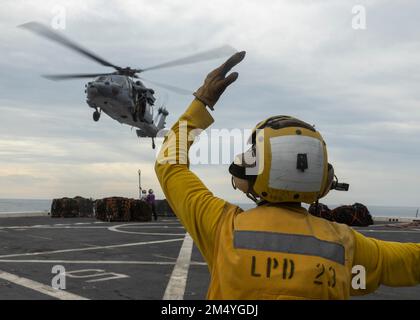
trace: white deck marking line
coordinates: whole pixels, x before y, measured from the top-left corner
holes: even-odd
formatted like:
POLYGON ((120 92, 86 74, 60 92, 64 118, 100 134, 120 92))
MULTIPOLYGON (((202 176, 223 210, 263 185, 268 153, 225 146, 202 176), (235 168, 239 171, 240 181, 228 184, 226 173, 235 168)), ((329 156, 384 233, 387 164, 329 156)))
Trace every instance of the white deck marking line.
POLYGON ((26 228, 12 228, 11 230, 23 231, 32 230, 50 230, 69 229, 105 229, 108 227, 104 226, 47 226, 49 227, 36 228, 30 227, 26 228))
POLYGON ((54 239, 46 237, 45 237, 33 235, 27 235, 25 236, 37 239, 49 240, 49 241, 54 239))
POLYGON ((186 233, 179 255, 173 270, 162 300, 183 300, 190 265, 191 261, 191 257, 193 245, 193 241, 189 234, 186 233))
POLYGON ((0 229, 37 229, 50 228, 59 227, 72 226, 69 224, 65 224, 67 225, 61 224, 55 224, 51 225, 40 225, 22 226, 16 226, 0 227, 0 229))
POLYGON ((161 223, 163 222, 133 222, 129 223, 125 223, 128 225, 138 225, 143 226, 141 225, 147 226, 151 226, 156 225, 154 226, 171 225, 181 225, 181 223, 179 222, 161 223))
POLYGON ((50 227, 45 227, 41 229, 105 229, 108 227, 104 226, 61 226, 63 227, 57 226, 54 226, 50 227))
POLYGON ((113 231, 115 232, 131 234, 144 235, 148 235, 167 236, 183 236, 186 234, 184 233, 156 233, 140 232, 128 231, 122 230, 118 230, 118 228, 123 228, 126 226, 131 226, 134 224, 120 224, 122 225, 117 225, 109 227, 108 228, 109 231, 113 231))
MULTIPOLYGON (((0 230, 5 229, 22 229, 41 228, 51 228, 56 227, 71 226, 75 226, 75 224, 46 224, 44 225, 30 225, 10 226, 0 227, 0 230)), ((141 225, 153 227, 151 226, 161 227, 162 225, 166 226, 171 225, 176 225, 180 226, 181 224, 176 222, 172 223, 164 223, 166 224, 161 223, 146 222, 142 223, 136 223, 126 224, 129 225, 133 225, 143 226, 141 225)), ((107 222, 93 222, 91 223, 83 223, 86 224, 110 224, 107 222)), ((106 226, 102 227, 105 228, 106 226)))
POLYGON ((157 258, 161 258, 171 260, 177 260, 177 258, 165 256, 166 255, 154 254, 152 255, 157 258))
POLYGON ((0 270, 0 278, 5 280, 30 289, 34 290, 41 293, 61 300, 90 300, 83 297, 66 291, 55 289, 51 287, 35 281, 25 278, 9 273, 0 270))
POLYGON ((133 226, 127 225, 129 226, 126 226, 122 229, 185 229, 184 227, 180 226, 139 226, 131 225, 133 226))
POLYGON ((82 243, 81 244, 86 246, 87 247, 95 247, 99 245, 96 244, 82 243))
MULTIPOLYGON (((97 229, 104 229, 108 228, 109 229, 114 227, 102 226, 62 226, 64 227, 56 226, 58 227, 52 226, 54 227, 45 227, 41 229, 97 229)), ((148 235, 183 235, 186 233, 148 233, 134 232, 119 230, 113 230, 115 229, 109 231, 113 231, 127 233, 143 234, 148 235)), ((162 229, 162 228, 163 227, 155 226, 126 226, 122 229, 149 229, 147 228, 154 229, 162 229)), ((182 227, 168 227, 164 226, 163 229, 185 229, 182 227)), ((25 230, 27 229, 22 229, 25 230)))
POLYGON ((144 235, 161 236, 184 236, 185 234, 185 232, 179 233, 162 233, 144 232, 134 232, 130 231, 114 230, 109 230, 112 231, 123 233, 140 235, 144 235))
POLYGON ((67 249, 50 251, 38 252, 18 254, 0 255, 0 259, 14 257, 41 255, 60 253, 74 252, 81 251, 86 251, 102 249, 108 249, 126 247, 145 245, 152 244, 156 244, 172 242, 181 241, 184 239, 182 238, 175 238, 177 239, 172 239, 152 241, 142 242, 130 243, 114 245, 101 246, 97 246, 85 248, 67 249))
MULTIPOLYGON (((0 259, 0 263, 30 263, 53 264, 111 264, 134 265, 174 265, 177 263, 174 261, 129 261, 107 260, 39 260, 33 259, 29 260, 9 259, 0 259)), ((195 261, 191 261, 190 264, 196 266, 196 265, 201 266, 208 265, 204 262, 195 261)))
POLYGON ((69 264, 123 264, 146 265, 174 265, 176 262, 166 261, 129 261, 107 260, 39 260, 33 259, 35 260, 4 259, 0 259, 0 263, 41 263, 54 264, 58 263, 69 264))

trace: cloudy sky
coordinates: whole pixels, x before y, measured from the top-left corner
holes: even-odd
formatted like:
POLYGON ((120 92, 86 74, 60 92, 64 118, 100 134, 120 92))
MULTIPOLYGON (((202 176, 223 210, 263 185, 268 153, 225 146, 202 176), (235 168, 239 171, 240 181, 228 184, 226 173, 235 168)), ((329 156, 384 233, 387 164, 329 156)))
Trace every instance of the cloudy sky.
MULTIPOLYGON (((250 128, 260 120, 275 114, 293 115, 315 125, 322 133, 329 147, 329 157, 341 179, 351 184, 351 191, 347 193, 332 192, 325 201, 329 203, 350 203, 357 201, 369 204, 420 206, 420 22, 418 15, 420 4, 415 1, 374 1, 298 0, 236 1, 232 0, 202 1, 189 0, 141 1, 137 0, 117 1, 83 0, 61 1, 45 1, 1 0, 0 18, 0 198, 48 198, 79 195, 93 197, 117 195, 133 197, 137 196, 137 170, 142 169, 143 186, 155 189, 159 197, 162 193, 153 170, 154 156, 148 139, 139 140, 131 129, 104 116, 95 124, 84 97, 84 80, 53 82, 39 77, 45 73, 88 72, 106 72, 110 70, 55 44, 15 27, 32 20, 50 24, 59 10, 65 9, 66 27, 61 32, 120 66, 144 67, 226 44, 247 52, 247 58, 236 68, 240 75, 238 81, 227 91, 216 107, 214 128, 250 128), (351 11, 357 4, 366 9, 366 29, 354 29, 356 14, 351 11)), ((152 80, 175 84, 193 91, 199 86, 207 72, 220 63, 221 59, 199 64, 156 71, 147 75, 152 80)), ((226 165, 196 165, 192 167, 215 194, 234 202, 246 202, 245 197, 232 190, 226 165)), ((157 90, 158 103, 165 103, 170 112, 167 123, 173 123, 190 102, 191 98, 157 90)))

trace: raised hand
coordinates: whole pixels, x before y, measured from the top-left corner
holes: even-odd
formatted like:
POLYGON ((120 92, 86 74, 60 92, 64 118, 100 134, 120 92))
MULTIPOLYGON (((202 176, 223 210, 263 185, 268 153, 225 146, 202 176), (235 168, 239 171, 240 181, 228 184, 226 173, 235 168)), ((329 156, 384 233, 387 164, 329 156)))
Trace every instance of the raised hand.
POLYGON ((226 75, 232 68, 243 60, 245 56, 246 52, 242 51, 243 52, 238 52, 233 55, 223 64, 219 67, 209 73, 206 78, 203 85, 194 93, 195 97, 213 110, 213 108, 216 103, 227 87, 234 82, 238 77, 238 72, 233 72, 227 76, 226 75))

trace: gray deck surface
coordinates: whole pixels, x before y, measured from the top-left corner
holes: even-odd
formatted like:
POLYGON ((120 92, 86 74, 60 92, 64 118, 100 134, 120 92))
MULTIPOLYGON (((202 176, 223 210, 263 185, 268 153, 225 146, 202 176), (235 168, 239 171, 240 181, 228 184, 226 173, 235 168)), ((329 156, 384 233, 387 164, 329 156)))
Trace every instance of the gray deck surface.
MULTIPOLYGON (((46 295, 37 285, 51 286, 53 265, 63 265, 67 272, 65 292, 73 294, 77 297, 91 299, 162 299, 167 289, 184 240, 185 230, 175 218, 162 218, 157 222, 140 223, 102 222, 88 218, 74 218, 68 219, 44 217, 28 217, 24 218, 0 218, 0 299, 56 299, 56 295, 46 295), (1 277, 1 273, 15 277, 19 280, 9 281, 1 277)), ((184 299, 204 299, 209 281, 208 269, 195 245, 192 251, 185 289, 179 289, 179 283, 171 284, 175 291, 182 294, 184 299)), ((420 242, 420 228, 400 229, 377 225, 370 227, 357 229, 367 235, 386 240, 405 242, 420 242)), ((395 288, 381 287, 376 293, 356 299, 420 299, 420 286, 405 288, 395 288)))

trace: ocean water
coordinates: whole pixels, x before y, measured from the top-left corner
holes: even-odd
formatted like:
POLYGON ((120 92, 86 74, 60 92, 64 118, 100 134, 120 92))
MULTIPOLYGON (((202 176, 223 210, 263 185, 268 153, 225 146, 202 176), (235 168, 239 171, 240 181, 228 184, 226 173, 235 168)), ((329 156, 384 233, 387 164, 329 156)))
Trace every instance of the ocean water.
MULTIPOLYGON (((0 199, 0 214, 4 213, 13 212, 35 212, 50 211, 51 205, 52 200, 48 199, 42 199, 38 200, 30 199, 0 199)), ((410 217, 416 217, 417 210, 419 210, 418 217, 420 217, 420 212, 419 208, 415 207, 400 207, 371 205, 370 207, 368 204, 368 209, 373 216, 387 216, 410 217)), ((249 203, 245 204, 239 204, 239 206, 245 210, 254 207, 255 205, 249 203)), ((339 205, 328 205, 331 209, 336 207, 339 205)))
POLYGON ((51 207, 52 200, 42 199, 38 200, 30 199, 0 199, 0 213, 17 212, 37 212, 50 211, 51 207))

